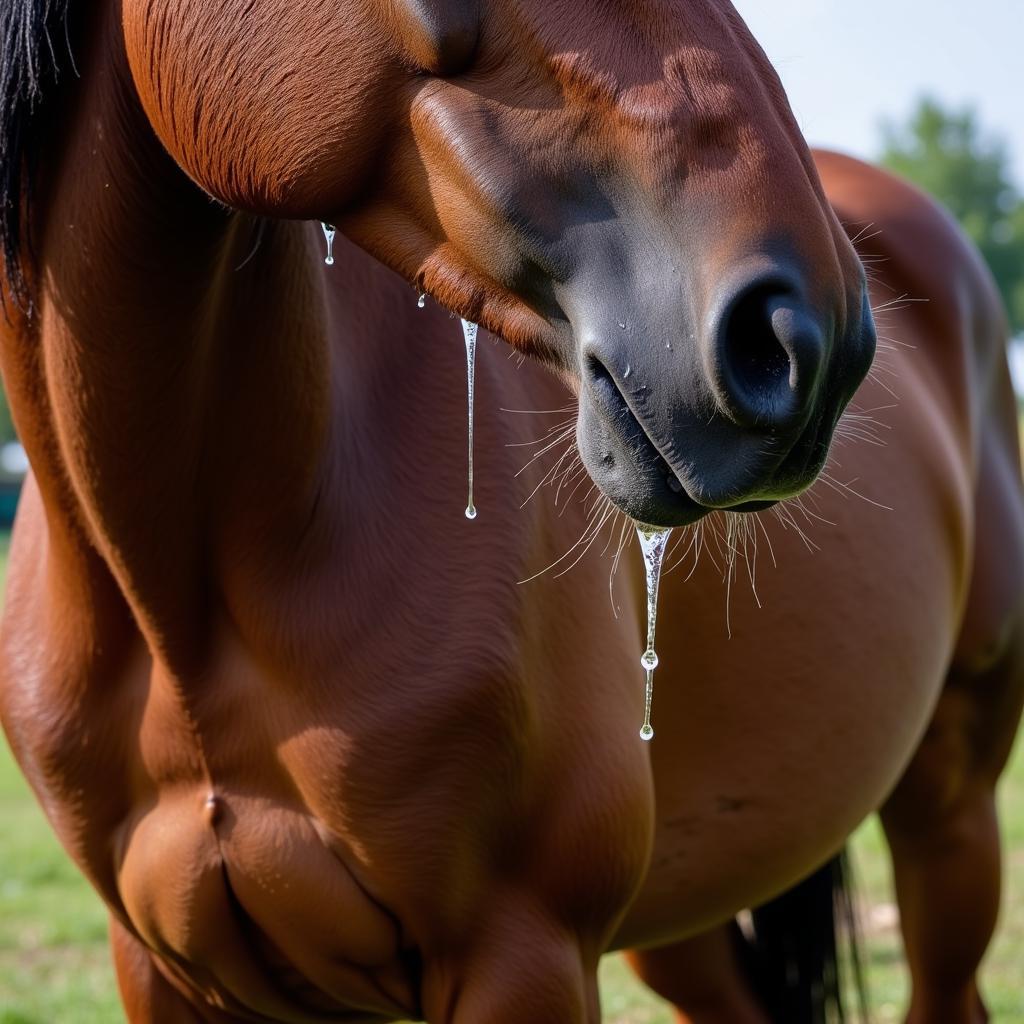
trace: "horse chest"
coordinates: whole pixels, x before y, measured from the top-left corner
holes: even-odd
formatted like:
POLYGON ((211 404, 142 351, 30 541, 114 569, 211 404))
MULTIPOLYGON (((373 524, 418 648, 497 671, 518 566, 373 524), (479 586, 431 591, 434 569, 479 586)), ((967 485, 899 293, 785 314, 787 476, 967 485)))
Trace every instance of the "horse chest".
MULTIPOLYGON (((615 681, 632 677, 633 657, 609 673, 607 659, 631 648, 625 624, 613 645, 582 645, 571 667, 557 665, 540 640, 551 632, 550 613, 533 600, 518 615, 507 615, 500 597, 468 609, 461 629, 436 624, 453 619, 452 608, 396 593, 386 615, 371 608, 364 631, 340 630, 337 617, 320 634, 310 621, 292 648, 252 642, 235 623, 217 628, 213 657, 194 677, 175 678, 136 636, 105 642, 124 645, 117 670, 104 672, 89 657, 94 645, 68 640, 60 658, 39 659, 31 684, 5 694, 9 718, 20 721, 32 764, 47 766, 37 784, 66 843, 103 893, 152 948, 170 951, 195 985, 205 983, 187 964, 202 964, 220 978, 238 973, 266 995, 265 1011, 285 1016, 263 975, 299 1002, 311 988, 392 1016, 413 1015, 415 983, 407 963, 472 932, 491 909, 491 894, 514 878, 524 897, 567 908, 559 912, 599 940, 639 881, 646 855, 650 793, 634 726, 615 681), (397 644, 388 623, 403 622, 404 644, 397 644)), ((567 613, 563 638, 571 642, 582 617, 567 613)), ((28 636, 25 649, 42 649, 28 636)))

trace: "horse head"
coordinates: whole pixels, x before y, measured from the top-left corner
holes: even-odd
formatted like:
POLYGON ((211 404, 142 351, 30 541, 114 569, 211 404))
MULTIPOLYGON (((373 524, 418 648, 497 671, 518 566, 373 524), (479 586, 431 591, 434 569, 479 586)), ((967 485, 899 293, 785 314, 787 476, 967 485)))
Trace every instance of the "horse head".
POLYGON ((123 0, 125 38, 133 78, 147 116, 170 153, 201 187, 227 205, 265 215, 330 221, 362 247, 453 311, 550 364, 579 396, 577 442, 590 475, 615 503, 639 521, 665 526, 691 523, 712 509, 751 510, 797 493, 812 483, 824 462, 837 419, 866 372, 875 347, 862 267, 822 192, 814 165, 772 68, 728 0, 606 0, 583 4, 561 0, 250 0, 123 0))

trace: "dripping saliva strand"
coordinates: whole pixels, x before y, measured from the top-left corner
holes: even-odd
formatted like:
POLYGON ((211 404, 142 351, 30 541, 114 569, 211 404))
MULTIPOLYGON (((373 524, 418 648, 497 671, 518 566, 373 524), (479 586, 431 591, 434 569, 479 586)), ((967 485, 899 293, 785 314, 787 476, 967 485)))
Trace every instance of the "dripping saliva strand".
POLYGON ((643 556, 646 582, 647 610, 647 631, 646 648, 639 661, 646 674, 644 719, 639 736, 646 742, 650 742, 655 735, 651 722, 654 672, 659 662, 655 647, 655 633, 660 579, 671 529, 661 529, 637 523, 636 528, 643 556))
POLYGON ((475 519, 477 515, 473 497, 474 467, 473 461, 474 447, 474 410, 475 388, 475 356, 478 331, 478 325, 463 319, 461 320, 465 343, 467 367, 468 443, 468 498, 464 516, 469 519, 475 519))
POLYGON ((325 238, 327 249, 324 263, 329 266, 333 266, 334 263, 333 246, 336 233, 336 229, 334 225, 325 222, 321 222, 321 228, 325 238))

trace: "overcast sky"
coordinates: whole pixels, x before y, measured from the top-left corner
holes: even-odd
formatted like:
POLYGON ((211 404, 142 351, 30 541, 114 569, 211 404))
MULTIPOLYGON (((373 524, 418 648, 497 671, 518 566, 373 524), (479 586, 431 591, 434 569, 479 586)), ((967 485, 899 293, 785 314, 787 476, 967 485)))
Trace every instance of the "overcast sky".
POLYGON ((989 131, 1002 135, 1010 148, 1017 188, 1024 192, 1024 0, 743 0, 733 0, 781 75, 796 114, 809 141, 870 158, 878 153, 879 122, 884 116, 903 120, 922 91, 954 104, 974 103, 989 131))

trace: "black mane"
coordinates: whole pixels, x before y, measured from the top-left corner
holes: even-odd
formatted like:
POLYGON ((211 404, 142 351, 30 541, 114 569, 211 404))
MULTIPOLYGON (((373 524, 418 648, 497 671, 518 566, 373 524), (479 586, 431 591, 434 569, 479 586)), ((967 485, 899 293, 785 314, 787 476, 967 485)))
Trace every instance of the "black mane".
POLYGON ((19 260, 26 230, 24 219, 27 198, 26 171, 32 162, 38 133, 33 130, 46 89, 56 78, 59 63, 53 37, 66 41, 65 18, 68 0, 1 0, 6 11, 0 23, 0 262, 16 301, 24 306, 27 297, 24 272, 19 260))

